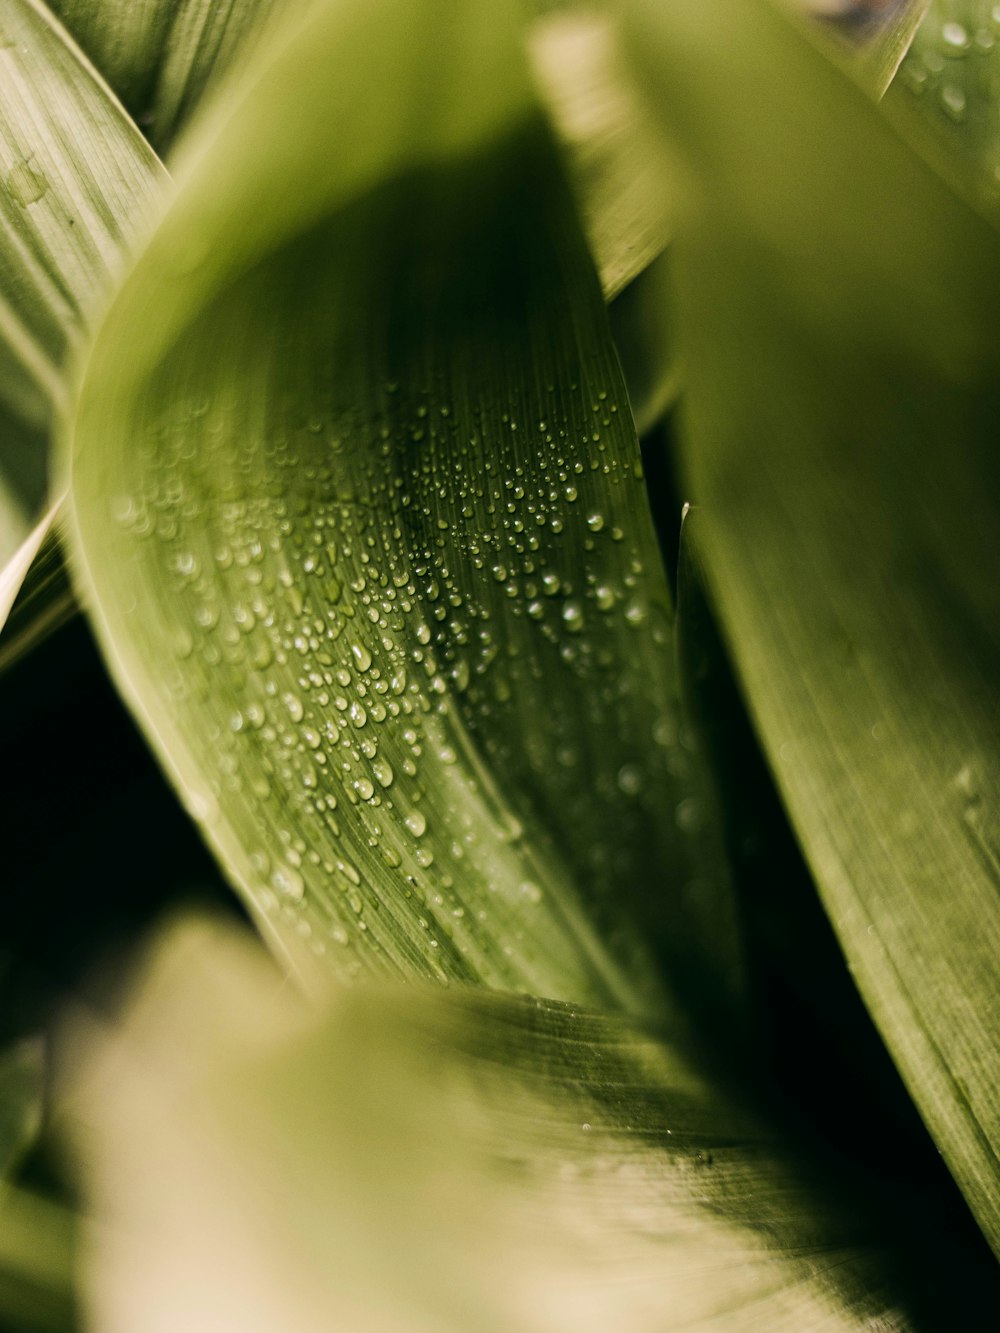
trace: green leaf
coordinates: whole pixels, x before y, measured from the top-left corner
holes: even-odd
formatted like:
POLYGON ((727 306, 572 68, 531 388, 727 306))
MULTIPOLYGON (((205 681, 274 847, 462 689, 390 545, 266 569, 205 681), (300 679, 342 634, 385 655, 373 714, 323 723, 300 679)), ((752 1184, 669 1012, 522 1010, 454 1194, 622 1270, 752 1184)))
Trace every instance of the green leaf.
POLYGON ((154 157, 128 117, 55 20, 38 0, 10 0, 0 17, 0 473, 0 624, 26 571, 25 556, 42 531, 34 526, 47 499, 49 441, 53 420, 66 401, 62 364, 87 312, 117 270, 125 234, 135 226, 160 174, 154 157))
POLYGON ((12 1174, 41 1127, 44 1074, 44 1052, 40 1039, 25 1040, 0 1051, 0 1325, 6 1330, 39 1330, 43 1333, 58 1333, 71 1327, 71 1263, 72 1219, 60 1206, 10 1182, 12 1174))
POLYGON ((6 671, 45 638, 66 623, 77 612, 77 604, 62 554, 58 529, 58 508, 54 508, 43 517, 15 555, 0 572, 0 673, 6 671))
POLYGON ((1000 28, 997 7, 982 0, 931 0, 887 101, 892 111, 902 115, 901 124, 934 152, 935 160, 995 216, 1000 208, 1000 121, 997 97, 1000 28))
POLYGON ((865 35, 865 48, 863 52, 863 66, 872 87, 882 94, 888 89, 919 31, 928 7, 928 0, 898 0, 898 2, 881 7, 882 13, 875 12, 870 31, 865 35))
POLYGON ((42 1049, 39 1042, 28 1040, 0 1051, 0 1180, 8 1175, 36 1134, 41 1121, 41 1100, 44 1069, 42 1049))
POLYGON ((348 4, 301 22, 204 122, 178 171, 178 195, 105 320, 84 369, 74 440, 72 523, 79 566, 116 679, 225 867, 286 952, 339 975, 417 973, 629 1006, 660 1003, 650 944, 690 968, 704 937, 730 942, 720 987, 732 993, 736 948, 726 891, 692 881, 686 834, 672 816, 685 794, 669 659, 672 611, 642 482, 639 454, 599 289, 530 90, 514 11, 505 31, 493 6, 410 3, 401 11, 348 4), (336 122, 346 152, 330 152, 327 125, 336 122))
POLYGON ((4 626, 33 564, 52 532, 55 511, 51 511, 39 521, 17 549, 0 569, 0 627, 4 626))
POLYGON ((600 10, 567 5, 541 15, 529 30, 529 50, 540 89, 567 154, 571 174, 593 254, 607 299, 613 298, 661 253, 669 237, 669 190, 657 165, 651 134, 640 97, 619 50, 616 14, 610 6, 600 10))
POLYGON ((954 1256, 930 1226, 926 1252, 869 1187, 861 1200, 804 1168, 797 1146, 728 1103, 670 1040, 658 1040, 628 1021, 553 1004, 456 989, 446 994, 419 987, 342 991, 324 1012, 305 1012, 246 942, 190 922, 161 941, 117 1033, 90 1049, 67 1106, 95 1220, 91 1313, 101 1329, 271 1330, 384 1329, 662 1330, 697 1327, 795 1330, 947 1327, 928 1298, 936 1281, 946 1280, 945 1317, 966 1328, 993 1274, 954 1256))
POLYGON ((669 307, 662 297, 669 264, 669 250, 656 258, 608 305, 609 322, 628 392, 630 406, 639 437, 644 437, 660 422, 674 403, 680 388, 680 377, 669 307))
POLYGON ((54 7, 142 125, 148 127, 151 140, 161 151, 168 148, 199 102, 235 62, 238 52, 242 61, 267 30, 267 22, 276 8, 274 0, 57 0, 54 7))
POLYGON ((39 1194, 0 1181, 0 1320, 10 1333, 69 1333, 77 1327, 75 1315, 74 1271, 76 1220, 69 1210, 39 1194))
POLYGON ((920 26, 928 6, 928 0, 881 0, 871 3, 866 0, 800 0, 801 7, 827 21, 833 30, 854 48, 853 56, 867 86, 881 94, 889 87, 920 26))
POLYGON ((772 5, 753 0, 659 6, 635 3, 632 53, 650 79, 670 142, 690 167, 688 213, 672 261, 674 306, 686 373, 684 454, 690 495, 701 505, 704 562, 753 715, 852 972, 930 1128, 991 1242, 1000 1243, 1000 1106, 995 1095, 1000 1078, 1000 920, 997 861, 1000 737, 993 690, 1000 659, 1000 609, 993 569, 1000 529, 995 429, 1000 398, 1000 245, 997 234, 950 192, 853 86, 772 5))
MULTIPOLYGON (((565 5, 555 14, 539 2, 537 18, 528 24, 527 37, 539 85, 568 153, 572 177, 582 203, 589 238, 607 296, 613 297, 661 251, 667 238, 667 218, 661 174, 651 170, 647 128, 642 123, 640 102, 618 54, 614 14, 565 5)), ((167 151, 204 96, 218 85, 223 75, 264 40, 276 8, 273 0, 110 0, 58 0, 57 10, 138 119, 159 151, 167 151)))

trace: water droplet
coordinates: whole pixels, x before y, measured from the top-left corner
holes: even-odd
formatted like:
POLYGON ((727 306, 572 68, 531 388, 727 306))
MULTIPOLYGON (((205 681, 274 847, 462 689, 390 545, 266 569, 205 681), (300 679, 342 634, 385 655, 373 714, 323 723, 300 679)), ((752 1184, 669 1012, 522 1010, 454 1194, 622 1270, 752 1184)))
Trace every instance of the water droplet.
POLYGON ((372 659, 370 654, 363 644, 356 642, 352 642, 350 646, 351 652, 359 670, 363 672, 368 671, 372 664, 372 659))
POLYGON ((587 524, 590 530, 594 532, 599 532, 603 529, 605 521, 602 514, 596 511, 589 514, 587 520, 587 524))
POLYGON ((678 829, 689 834, 697 832, 701 825, 702 815, 699 803, 693 798, 687 798, 679 803, 675 812, 675 819, 678 829))
POLYGON ((412 809, 405 818, 405 822, 406 826, 414 836, 418 838, 424 835, 427 826, 426 819, 422 812, 416 809, 412 809))
POLYGON ((957 121, 964 119, 967 104, 964 90, 954 84, 945 84, 941 90, 941 102, 946 112, 957 121))
POLYGON ((584 620, 583 609, 580 603, 574 599, 570 599, 564 605, 562 611, 562 618, 567 630, 572 633, 580 633, 584 627, 584 620))
POLYGON ((380 785, 384 788, 390 787, 394 779, 393 769, 387 760, 381 759, 374 762, 373 767, 373 772, 380 785))
POLYGON ((39 201, 48 190, 48 182, 45 176, 30 165, 26 160, 17 164, 8 171, 5 178, 6 189, 15 202, 23 207, 39 201))
POLYGON ((366 778, 360 778, 354 782, 355 789, 360 797, 364 800, 370 800, 374 795, 374 787, 371 781, 366 778))
POLYGON ((956 787, 965 795, 973 795, 975 791, 975 780, 973 770, 970 764, 965 764, 956 774, 953 780, 956 787))
POLYGON ((359 729, 365 726, 367 722, 367 713, 363 705, 355 699, 349 706, 348 714, 354 726, 359 729))
POLYGON ((274 871, 271 878, 271 885, 285 896, 295 901, 301 901, 304 895, 304 882, 302 876, 293 868, 289 866, 281 866, 274 871))
POLYGON ((642 789, 642 773, 640 768, 632 763, 621 766, 617 775, 617 783, 621 792, 628 797, 635 797, 642 789))
POLYGON ((183 660, 189 657, 193 650, 194 644, 193 635, 184 627, 177 627, 171 632, 170 643, 174 654, 178 659, 183 660))

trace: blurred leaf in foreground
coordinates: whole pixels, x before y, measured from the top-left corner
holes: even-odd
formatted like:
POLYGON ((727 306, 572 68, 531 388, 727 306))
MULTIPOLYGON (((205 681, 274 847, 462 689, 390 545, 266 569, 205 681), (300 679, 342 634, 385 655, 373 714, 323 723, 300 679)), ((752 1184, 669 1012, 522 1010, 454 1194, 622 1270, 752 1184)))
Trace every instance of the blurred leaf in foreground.
POLYGON ((1000 402, 1000 238, 942 183, 776 7, 761 0, 672 4, 634 4, 633 51, 655 90, 666 133, 689 167, 688 207, 672 258, 672 296, 685 364, 684 457, 691 497, 701 505, 704 563, 757 726, 857 983, 950 1167, 993 1245, 1000 1246, 1000 1047, 1000 870, 1000 729, 994 689, 1000 666, 1000 602, 993 568, 1000 539, 1000 492, 996 432, 1000 402))
MULTIPOLYGON (((545 1002, 421 987, 342 992, 323 1013, 305 1012, 257 948, 202 924, 187 924, 164 937, 132 1000, 123 1029, 98 1041, 71 1082, 66 1121, 74 1126, 97 1222, 89 1243, 90 1315, 99 1333, 201 1333, 330 1330, 651 1330, 709 1327, 784 1330, 913 1329, 940 1312, 929 1290, 940 1281, 947 1311, 966 1327, 982 1278, 932 1240, 922 1263, 899 1219, 889 1221, 875 1195, 860 1202, 803 1173, 799 1155, 710 1088, 673 1043, 654 1039, 626 1020, 545 1002)), ((88 1047, 77 1031, 68 1049, 88 1047)))

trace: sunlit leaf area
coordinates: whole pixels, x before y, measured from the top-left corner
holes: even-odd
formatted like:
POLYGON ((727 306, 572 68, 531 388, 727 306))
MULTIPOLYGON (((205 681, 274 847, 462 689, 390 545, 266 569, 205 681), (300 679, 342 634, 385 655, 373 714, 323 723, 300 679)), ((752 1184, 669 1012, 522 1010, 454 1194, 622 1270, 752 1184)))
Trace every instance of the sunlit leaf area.
POLYGON ((1000 6, 972 0, 0 0, 0 754, 5 769, 0 928, 0 1333, 972 1333, 1000 1326, 1000 6))

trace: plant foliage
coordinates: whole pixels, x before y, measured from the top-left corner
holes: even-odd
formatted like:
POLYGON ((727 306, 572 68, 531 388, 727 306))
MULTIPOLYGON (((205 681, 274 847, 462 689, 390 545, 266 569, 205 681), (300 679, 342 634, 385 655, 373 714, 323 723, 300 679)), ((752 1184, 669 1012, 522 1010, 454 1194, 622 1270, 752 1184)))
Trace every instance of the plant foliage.
POLYGON ((479 0, 63 1, 9 0, 0 18, 0 656, 12 770, 75 692, 119 777, 85 796, 65 780, 42 824, 52 829, 51 884, 72 858, 89 926, 63 891, 31 929, 23 912, 0 919, 5 1001, 0 1090, 0 1318, 19 1328, 135 1333, 221 1329, 960 1329, 991 1326, 1000 1253, 997 757, 998 400, 994 12, 974 3, 786 5, 777 0, 500 4, 479 0), (155 781, 87 672, 88 639, 61 624, 82 604, 109 675, 167 780, 155 781), (197 826, 249 927, 191 915, 191 898, 216 901, 212 867, 172 839, 176 798, 197 826), (129 973, 119 950, 163 902, 175 910, 129 973), (127 921, 110 886, 135 884, 127 921))

